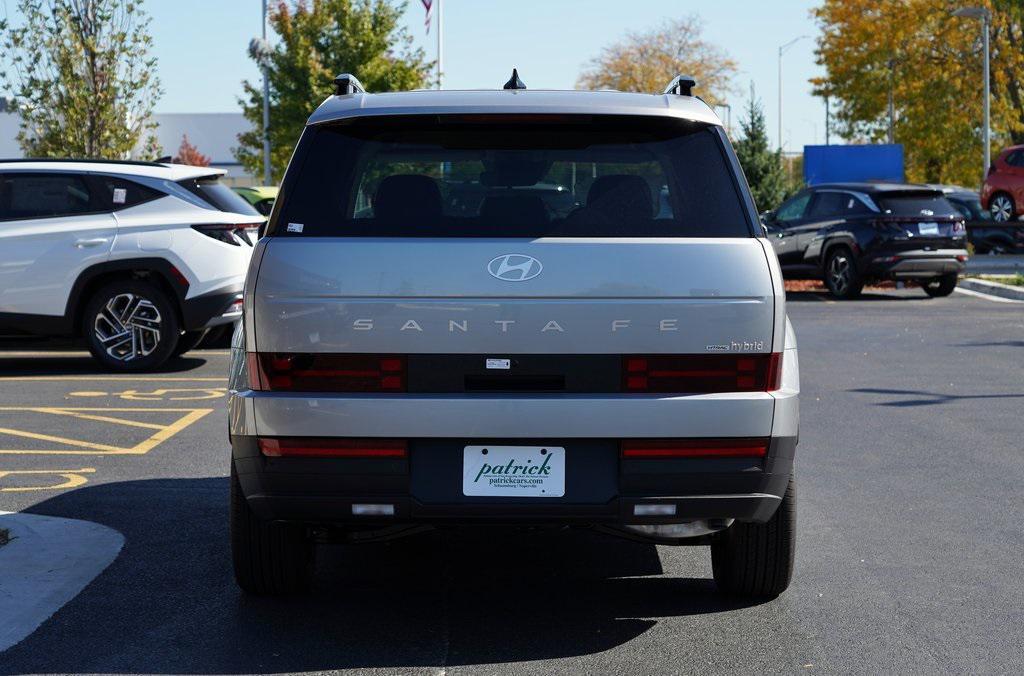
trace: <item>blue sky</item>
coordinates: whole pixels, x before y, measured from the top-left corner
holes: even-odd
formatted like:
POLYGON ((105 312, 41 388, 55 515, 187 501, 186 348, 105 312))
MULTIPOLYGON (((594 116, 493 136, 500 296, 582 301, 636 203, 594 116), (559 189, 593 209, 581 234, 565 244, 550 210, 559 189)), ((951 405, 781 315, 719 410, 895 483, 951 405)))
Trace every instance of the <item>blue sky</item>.
MULTIPOLYGON (((506 80, 514 64, 529 87, 572 88, 583 65, 605 45, 618 39, 628 30, 645 30, 669 18, 693 13, 703 18, 706 39, 727 51, 740 65, 733 102, 734 124, 752 83, 765 106, 771 137, 777 137, 777 49, 780 44, 803 34, 814 36, 819 32, 808 12, 817 2, 805 0, 578 0, 444 0, 446 88, 473 88, 498 86, 506 80)), ((156 54, 165 91, 157 112, 220 112, 236 110, 241 80, 258 78, 258 71, 245 55, 248 42, 260 29, 260 0, 146 0, 144 4, 151 15, 156 54)), ((814 40, 802 40, 785 54, 785 136, 788 150, 824 140, 824 109, 822 101, 810 95, 809 78, 819 73, 813 57, 814 40)), ((432 60, 436 54, 434 29, 425 35, 421 1, 410 0, 404 20, 411 34, 432 60)))

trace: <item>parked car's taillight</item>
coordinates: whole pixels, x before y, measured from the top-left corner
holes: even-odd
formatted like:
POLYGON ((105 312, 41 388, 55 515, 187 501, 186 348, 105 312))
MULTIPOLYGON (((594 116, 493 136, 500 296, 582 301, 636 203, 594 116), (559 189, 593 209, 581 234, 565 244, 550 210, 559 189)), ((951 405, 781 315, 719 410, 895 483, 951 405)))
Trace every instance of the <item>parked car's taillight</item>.
POLYGON ((625 459, 638 458, 656 459, 661 458, 698 458, 721 457, 764 457, 767 453, 769 445, 769 438, 698 438, 696 439, 641 439, 623 440, 620 445, 621 457, 625 459))
POLYGON ((625 392, 686 393, 752 392, 777 390, 781 387, 782 353, 764 354, 690 355, 660 356, 627 356, 623 358, 622 386, 625 392))
POLYGON ((192 228, 208 236, 231 245, 238 246, 243 242, 250 245, 255 244, 255 236, 261 225, 260 223, 249 223, 245 224, 193 224, 192 228))
POLYGON ((288 437, 268 438, 258 438, 259 451, 265 456, 272 457, 330 457, 353 458, 405 458, 407 453, 407 444, 406 440, 366 438, 328 438, 288 437))
POLYGON ((955 221, 952 228, 952 233, 954 236, 959 235, 964 235, 966 232, 966 225, 965 221, 955 221))
POLYGON ((310 392, 404 392, 406 388, 406 360, 404 356, 387 355, 295 353, 247 353, 250 387, 254 390, 310 392))

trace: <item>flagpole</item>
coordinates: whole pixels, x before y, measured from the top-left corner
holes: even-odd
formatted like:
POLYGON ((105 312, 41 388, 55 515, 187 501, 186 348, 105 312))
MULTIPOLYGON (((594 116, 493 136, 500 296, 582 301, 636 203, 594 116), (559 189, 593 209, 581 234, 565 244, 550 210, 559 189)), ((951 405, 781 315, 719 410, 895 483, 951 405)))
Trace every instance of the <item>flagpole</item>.
POLYGON ((443 0, 435 0, 437 7, 437 67, 438 89, 443 89, 443 0))

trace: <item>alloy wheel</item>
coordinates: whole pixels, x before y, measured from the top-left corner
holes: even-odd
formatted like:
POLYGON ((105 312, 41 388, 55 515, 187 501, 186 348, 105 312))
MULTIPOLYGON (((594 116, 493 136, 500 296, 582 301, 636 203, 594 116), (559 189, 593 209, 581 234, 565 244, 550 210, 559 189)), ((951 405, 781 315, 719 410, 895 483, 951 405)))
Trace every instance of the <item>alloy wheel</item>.
POLYGON ((1003 195, 999 195, 993 199, 990 209, 993 219, 998 222, 1006 222, 1012 219, 1013 205, 1009 197, 1003 195))
POLYGON ((851 272, 851 265, 849 260, 845 254, 836 254, 830 259, 828 274, 833 289, 836 293, 841 295, 845 293, 850 284, 851 272))
POLYGON ((144 297, 131 293, 121 293, 110 298, 94 319, 94 334, 102 348, 109 356, 119 361, 127 362, 147 356, 159 347, 161 336, 161 315, 155 305, 144 297))

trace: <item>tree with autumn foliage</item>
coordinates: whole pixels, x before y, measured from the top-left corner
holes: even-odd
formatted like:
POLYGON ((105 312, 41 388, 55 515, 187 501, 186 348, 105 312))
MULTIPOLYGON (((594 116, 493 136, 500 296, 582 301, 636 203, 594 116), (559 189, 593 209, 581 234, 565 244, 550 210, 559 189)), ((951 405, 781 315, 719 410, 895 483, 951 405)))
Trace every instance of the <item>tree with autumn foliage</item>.
POLYGON ((196 146, 189 142, 187 135, 183 135, 182 140, 176 155, 172 158, 172 163, 205 167, 210 166, 211 158, 199 152, 196 146))
MULTIPOLYGON (((817 62, 826 68, 826 76, 812 80, 817 95, 830 97, 837 130, 842 137, 855 142, 882 142, 888 137, 890 92, 894 103, 894 141, 904 145, 908 181, 977 185, 981 177, 976 159, 981 155, 983 90, 980 21, 951 16, 963 3, 956 0, 826 0, 813 13, 823 30, 817 46, 817 62)), ((986 5, 993 13, 991 40, 993 152, 1012 143, 1024 142, 1024 4, 1019 0, 974 0, 971 4, 986 5)))
MULTIPOLYGON (((269 80, 271 161, 274 180, 279 181, 308 117, 334 89, 333 78, 346 71, 356 76, 369 91, 378 92, 410 90, 427 86, 432 63, 426 61, 423 49, 413 49, 411 36, 400 24, 407 3, 394 0, 279 0, 269 9, 268 20, 278 42, 264 54, 250 49, 250 56, 259 63, 265 59, 269 80)), ((252 130, 239 135, 239 147, 235 149, 235 156, 251 175, 262 175, 263 122, 262 117, 263 93, 261 84, 244 81, 240 104, 252 130)))
POLYGON ((579 89, 612 89, 637 92, 660 93, 677 74, 689 75, 695 78, 700 96, 711 104, 724 103, 732 89, 732 79, 737 71, 737 64, 724 51, 702 39, 702 22, 695 14, 679 19, 671 20, 649 31, 627 33, 622 40, 606 47, 588 63, 577 82, 579 89))

